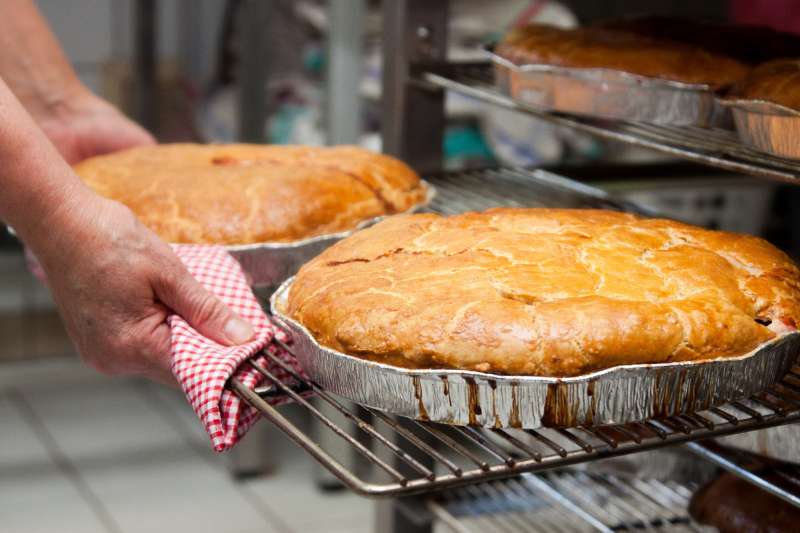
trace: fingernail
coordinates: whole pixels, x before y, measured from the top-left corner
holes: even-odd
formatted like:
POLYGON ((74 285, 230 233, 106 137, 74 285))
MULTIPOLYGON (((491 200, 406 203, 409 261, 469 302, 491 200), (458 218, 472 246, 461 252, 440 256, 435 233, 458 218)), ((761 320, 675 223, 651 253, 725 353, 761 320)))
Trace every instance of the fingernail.
POLYGON ((254 336, 254 329, 249 323, 239 318, 233 318, 227 322, 224 328, 224 332, 227 338, 234 344, 243 344, 251 340, 254 336))

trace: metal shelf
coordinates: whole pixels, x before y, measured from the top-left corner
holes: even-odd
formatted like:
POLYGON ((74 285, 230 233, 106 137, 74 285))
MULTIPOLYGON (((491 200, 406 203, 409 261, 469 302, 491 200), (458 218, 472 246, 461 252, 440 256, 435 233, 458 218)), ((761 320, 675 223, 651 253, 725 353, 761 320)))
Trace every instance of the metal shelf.
MULTIPOLYGON (((800 368, 795 368, 780 384, 756 396, 698 413, 617 426, 565 428, 544 428, 536 430, 492 429, 447 426, 393 418, 376 410, 367 408, 347 409, 341 400, 310 381, 294 375, 302 389, 310 389, 333 408, 336 417, 327 416, 296 392, 297 388, 282 383, 268 368, 251 363, 271 385, 257 393, 234 381, 230 384, 233 389, 350 488, 360 494, 372 496, 406 495, 512 476, 524 472, 540 471, 598 459, 800 421, 800 368), (262 398, 276 392, 289 395, 327 428, 346 441, 352 450, 375 467, 378 478, 372 479, 344 466, 341 458, 334 457, 301 429, 262 398), (344 426, 353 422, 370 443, 350 434, 344 426)), ((293 373, 280 359, 268 355, 271 364, 293 373)), ((280 345, 291 353, 291 346, 280 345)))
POLYGON ((534 475, 525 474, 516 479, 494 482, 451 491, 429 500, 426 505, 432 515, 454 531, 460 533, 491 531, 515 532, 590 531, 610 532, 624 530, 712 531, 693 522, 686 511, 694 487, 655 479, 635 479, 602 474, 565 470, 534 475))
POLYGON ((504 95, 495 87, 492 67, 487 63, 450 63, 420 70, 417 83, 430 88, 454 90, 481 100, 526 113, 552 123, 603 138, 651 149, 667 155, 746 174, 797 184, 800 177, 800 162, 772 156, 759 152, 742 144, 733 131, 692 127, 674 127, 593 119, 568 114, 545 111, 521 104, 504 95))
POLYGON ((616 197, 601 189, 587 185, 545 170, 510 167, 504 167, 440 173, 426 176, 426 180, 436 188, 436 195, 431 203, 430 210, 445 215, 450 215, 475 210, 483 210, 493 207, 548 207, 610 209, 635 213, 646 216, 657 216, 654 211, 616 197))
MULTIPOLYGON (((280 360, 268 355, 269 367, 254 366, 266 377, 265 386, 253 392, 233 380, 230 386, 346 485, 360 494, 372 496, 408 495, 514 476, 526 472, 536 472, 594 460, 800 421, 800 367, 795 368, 781 383, 757 396, 699 413, 619 426, 525 430, 511 429, 506 430, 448 426, 395 418, 374 409, 355 407, 299 376, 292 386, 279 382, 270 369, 279 366, 292 373, 280 360), (289 420, 264 400, 277 394, 289 395, 314 419, 344 442, 344 453, 338 445, 336 451, 319 443, 332 440, 312 437, 305 429, 289 420), (329 409, 319 409, 296 392, 311 389, 329 409), (354 466, 349 454, 354 454, 373 467, 364 473, 354 466)), ((542 170, 508 169, 487 169, 429 175, 425 178, 437 188, 437 196, 430 209, 447 214, 498 206, 598 207, 642 212, 640 208, 617 199, 602 191, 542 170)))

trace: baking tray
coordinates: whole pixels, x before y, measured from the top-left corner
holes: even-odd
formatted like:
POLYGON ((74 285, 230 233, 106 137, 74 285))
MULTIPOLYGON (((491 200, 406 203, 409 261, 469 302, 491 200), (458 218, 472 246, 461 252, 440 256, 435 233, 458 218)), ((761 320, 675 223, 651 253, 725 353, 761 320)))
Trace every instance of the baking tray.
POLYGON ((719 102, 731 110, 736 130, 741 140, 746 144, 760 151, 780 157, 800 160, 800 112, 784 106, 770 102, 757 100, 729 99, 724 99, 719 102))
POLYGON ((599 68, 574 68, 542 64, 529 64, 519 65, 494 53, 491 46, 486 51, 494 64, 496 84, 500 90, 519 103, 544 110, 565 112, 603 118, 674 126, 731 127, 730 113, 719 102, 713 90, 707 85, 690 84, 642 76, 618 70, 599 68))
MULTIPOLYGON (((390 215, 385 215, 363 221, 352 229, 331 234, 316 236, 297 241, 273 243, 259 243, 227 246, 226 248, 240 264, 243 270, 248 277, 252 287, 257 288, 274 287, 292 275, 306 262, 315 257, 331 245, 361 229, 374 225, 390 215)), ((413 213, 426 208, 434 198, 437 190, 428 182, 421 180, 422 184, 426 187, 426 197, 424 201, 413 206, 403 213, 413 213)))
POLYGON ((293 278, 289 278, 271 296, 271 314, 292 333, 297 358, 310 378, 329 391, 361 404, 394 414, 425 421, 498 428, 517 427, 525 428, 590 426, 625 423, 698 411, 758 393, 780 380, 794 364, 800 347, 800 331, 786 334, 742 356, 698 362, 684 362, 619 366, 576 377, 558 378, 501 375, 470 371, 454 370, 407 369, 370 361, 321 346, 303 326, 283 312, 293 278))
POLYGON ((237 260, 247 276, 251 286, 257 288, 275 286, 295 273, 300 266, 314 257, 336 242, 350 235, 355 231, 376 223, 385 217, 378 217, 373 219, 365 220, 353 229, 331 234, 312 237, 297 241, 281 243, 260 243, 226 246, 227 251, 237 260))

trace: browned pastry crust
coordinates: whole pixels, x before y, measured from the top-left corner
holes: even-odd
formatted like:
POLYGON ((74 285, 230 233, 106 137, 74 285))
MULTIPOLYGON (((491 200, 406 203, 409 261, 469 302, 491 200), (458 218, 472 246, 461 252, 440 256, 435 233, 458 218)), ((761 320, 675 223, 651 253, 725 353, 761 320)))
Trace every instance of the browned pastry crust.
POLYGON ((587 27, 572 29, 564 29, 542 24, 532 24, 508 33, 495 49, 497 54, 517 64, 541 64, 580 68, 602 68, 622 71, 643 76, 692 84, 707 85, 715 89, 729 85, 742 77, 747 72, 747 67, 733 59, 686 44, 597 27, 587 27))
POLYGON ((74 168, 85 182, 98 193, 127 205, 143 223, 168 242, 183 243, 242 244, 262 242, 285 242, 355 228, 361 221, 381 215, 402 212, 425 200, 426 191, 417 174, 406 165, 391 157, 348 146, 328 148, 291 146, 169 144, 137 148, 88 159, 74 168))
POLYGON ((605 20, 592 24, 596 27, 627 32, 659 39, 667 39, 702 48, 710 52, 727 56, 750 65, 755 65, 778 58, 800 57, 800 35, 779 31, 763 26, 734 24, 701 19, 659 15, 646 15, 605 20))
POLYGON ((746 77, 732 87, 728 94, 728 98, 766 101, 782 105, 800 112, 800 59, 782 59, 768 62, 756 68, 746 77))
MULTIPOLYGON (((703 487, 693 495, 689 508, 691 516, 701 524, 713 526, 721 533, 785 533, 797 531, 800 524, 800 510, 777 497, 730 473, 725 473, 703 487)), ((769 469, 758 474, 768 480, 779 485, 786 483, 786 477, 782 476, 779 469, 769 469)))
POLYGON ((300 270, 289 294, 287 313, 306 326, 321 344, 350 354, 409 367, 456 368, 521 375, 570 376, 622 364, 695 360, 744 354, 783 331, 793 329, 800 314, 800 271, 784 254, 760 238, 703 229, 671 221, 600 210, 496 209, 444 218, 434 214, 400 215, 357 233, 331 247, 300 270))

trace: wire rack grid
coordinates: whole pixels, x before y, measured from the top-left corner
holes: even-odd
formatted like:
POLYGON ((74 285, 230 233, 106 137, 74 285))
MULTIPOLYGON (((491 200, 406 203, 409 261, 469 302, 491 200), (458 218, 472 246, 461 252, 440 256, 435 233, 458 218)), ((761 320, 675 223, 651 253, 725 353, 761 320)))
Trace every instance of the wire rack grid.
MULTIPOLYGON (((395 418, 378 410, 352 405, 297 375, 293 384, 283 383, 266 367, 250 362, 265 378, 266 385, 253 391, 232 380, 232 388, 352 490, 367 496, 395 496, 415 494, 535 472, 682 443, 690 443, 692 450, 726 468, 737 472, 736 463, 697 441, 714 437, 791 423, 800 420, 800 368, 796 368, 774 387, 756 396, 697 413, 624 425, 600 427, 546 428, 531 430, 455 427, 395 418), (344 440, 348 453, 356 455, 373 467, 361 472, 348 457, 341 457, 320 445, 320 441, 266 402, 273 395, 288 395, 323 427, 344 440), (312 390, 329 409, 321 409, 301 395, 312 390)), ((486 169, 426 176, 439 192, 431 206, 434 211, 447 214, 496 206, 598 207, 643 212, 636 206, 616 199, 602 191, 545 171, 513 168, 509 169, 486 169)), ((761 486, 788 501, 800 506, 800 495, 763 482, 761 486)), ((272 364, 292 372, 280 359, 268 355, 272 364)), ((757 480, 758 476, 740 469, 737 473, 757 480)), ((280 345, 291 353, 291 346, 280 345)))

